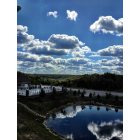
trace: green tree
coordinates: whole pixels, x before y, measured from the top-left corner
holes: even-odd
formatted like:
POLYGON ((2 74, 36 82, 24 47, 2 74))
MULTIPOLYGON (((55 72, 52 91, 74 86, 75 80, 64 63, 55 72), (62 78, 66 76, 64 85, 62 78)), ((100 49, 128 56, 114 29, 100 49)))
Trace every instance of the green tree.
POLYGON ((29 95, 29 91, 30 90, 26 89, 26 97, 30 96, 29 95))
POLYGON ((82 92, 81 95, 82 98, 86 97, 85 96, 84 92, 82 92))
POLYGON ((78 93, 76 94, 80 95, 81 94, 80 89, 78 89, 78 93))
POLYGON ((115 101, 118 102, 119 98, 118 96, 115 96, 115 101))
POLYGON ((98 105, 97 110, 100 110, 100 107, 98 105))
POLYGON ((115 112, 118 112, 118 108, 115 108, 115 112))
POLYGON ((97 100, 100 101, 101 97, 98 93, 97 98, 97 100))
POLYGON ((56 89, 57 88, 53 87, 53 94, 56 94, 56 89))
POLYGON ((92 93, 90 93, 89 96, 89 98, 92 98, 92 93))
POLYGON ((18 5, 17 7, 17 11, 18 13, 21 9, 21 6, 18 5))
POLYGON ((43 88, 41 88, 40 95, 42 97, 44 97, 45 96, 45 92, 43 88))
POLYGON ((73 92, 74 97, 75 96, 77 95, 77 91, 75 89, 73 92))

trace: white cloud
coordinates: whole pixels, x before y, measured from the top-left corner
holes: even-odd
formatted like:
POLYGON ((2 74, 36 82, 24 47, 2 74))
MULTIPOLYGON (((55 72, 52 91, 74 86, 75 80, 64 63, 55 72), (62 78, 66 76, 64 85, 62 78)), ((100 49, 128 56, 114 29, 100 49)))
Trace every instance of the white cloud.
POLYGON ((120 120, 116 120, 113 122, 114 121, 106 122, 102 122, 99 124, 98 124, 94 122, 89 123, 87 129, 88 127, 88 129, 92 134, 96 136, 97 140, 112 140, 113 138, 117 138, 119 140, 123 140, 123 122, 120 120), (107 131, 107 132, 103 130, 106 129, 107 131))
POLYGON ((85 57, 86 54, 91 54, 92 53, 91 49, 87 46, 83 46, 85 47, 77 47, 71 51, 73 57, 85 57))
POLYGON ((76 21, 77 17, 78 17, 78 13, 76 11, 72 11, 68 10, 66 11, 67 15, 67 19, 74 21, 76 21))
POLYGON ((81 106, 76 106, 75 111, 73 107, 68 107, 64 110, 65 112, 65 114, 61 113, 62 112, 56 113, 56 118, 62 119, 67 118, 74 118, 78 113, 82 111, 82 110, 81 106))
POLYGON ((68 134, 64 137, 66 137, 66 139, 70 140, 74 140, 74 138, 73 134, 68 134))
POLYGON ((27 26, 17 25, 17 33, 20 32, 28 32, 28 27, 27 26))
POLYGON ((17 59, 18 61, 22 61, 37 62, 50 63, 54 61, 54 58, 50 56, 46 56, 38 55, 27 52, 22 52, 18 51, 17 54, 17 59))
POLYGON ((79 65, 83 65, 88 63, 90 60, 86 58, 70 58, 69 57, 68 62, 70 65, 75 65, 75 66, 79 65))
POLYGON ((30 35, 26 32, 28 32, 28 30, 27 26, 17 25, 17 41, 18 45, 29 44, 34 38, 34 36, 32 35, 30 35))
POLYGON ((80 57, 85 56, 83 55, 90 51, 90 48, 84 45, 86 44, 82 42, 75 36, 70 36, 66 34, 52 34, 47 41, 43 40, 35 39, 34 36, 30 35, 27 33, 28 29, 26 26, 20 26, 22 25, 18 26, 18 34, 17 32, 18 40, 18 45, 22 46, 21 48, 22 50, 30 52, 34 54, 43 55, 68 55, 70 52, 73 56, 75 55, 76 57, 76 55, 80 57), (77 50, 77 54, 76 52, 77 50))
POLYGON ((110 46, 106 48, 94 52, 87 46, 75 36, 64 34, 53 34, 46 40, 42 40, 36 39, 33 35, 29 35, 28 32, 28 27, 26 26, 19 25, 17 26, 18 46, 17 58, 18 60, 18 69, 22 71, 31 72, 35 71, 37 73, 50 73, 59 74, 57 73, 64 74, 79 74, 92 73, 99 72, 97 73, 111 72, 115 73, 122 74, 123 68, 123 49, 122 45, 118 45, 110 46), (100 58, 95 59, 95 55, 100 58))
POLYGON ((72 49, 77 47, 81 47, 85 45, 86 44, 80 41, 79 40, 76 36, 70 36, 66 34, 54 34, 53 35, 52 34, 48 40, 48 41, 51 45, 51 46, 58 49, 72 49))
POLYGON ((58 16, 58 12, 56 11, 51 11, 47 13, 47 16, 53 16, 55 18, 59 17, 58 16))
POLYGON ((103 56, 108 56, 119 57, 123 57, 123 46, 121 45, 112 45, 114 46, 110 46, 106 48, 102 49, 98 51, 97 52, 98 55, 103 56))
POLYGON ((102 17, 98 17, 100 18, 92 24, 90 26, 90 31, 96 33, 96 32, 109 33, 114 35, 121 36, 123 35, 123 18, 118 19, 118 20, 115 19, 111 16, 100 16, 102 17))

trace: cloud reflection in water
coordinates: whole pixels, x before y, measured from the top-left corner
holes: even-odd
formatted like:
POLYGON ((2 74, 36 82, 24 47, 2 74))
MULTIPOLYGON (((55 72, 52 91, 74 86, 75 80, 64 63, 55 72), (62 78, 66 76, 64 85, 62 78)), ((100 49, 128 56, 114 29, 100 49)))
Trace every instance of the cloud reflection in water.
POLYGON ((89 123, 87 127, 90 132, 94 135, 96 136, 97 140, 123 140, 123 122, 120 120, 114 120, 116 121, 105 122, 101 122, 100 124, 93 122, 89 123))
POLYGON ((75 108, 71 106, 69 107, 68 107, 62 112, 64 113, 60 112, 56 113, 56 118, 62 119, 67 118, 72 118, 76 116, 78 112, 81 112, 82 110, 81 106, 76 106, 75 108))

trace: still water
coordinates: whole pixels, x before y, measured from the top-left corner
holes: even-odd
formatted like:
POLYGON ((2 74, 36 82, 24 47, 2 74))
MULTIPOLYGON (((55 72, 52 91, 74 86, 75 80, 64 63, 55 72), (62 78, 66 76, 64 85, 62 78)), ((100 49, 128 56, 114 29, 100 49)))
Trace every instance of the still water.
POLYGON ((57 112, 52 114, 49 118, 49 119, 44 121, 44 125, 49 128, 53 129, 54 131, 68 139, 73 140, 122 140, 123 138, 123 111, 121 110, 116 110, 112 108, 103 107, 99 107, 91 105, 86 105, 84 106, 70 106, 63 109, 57 112))

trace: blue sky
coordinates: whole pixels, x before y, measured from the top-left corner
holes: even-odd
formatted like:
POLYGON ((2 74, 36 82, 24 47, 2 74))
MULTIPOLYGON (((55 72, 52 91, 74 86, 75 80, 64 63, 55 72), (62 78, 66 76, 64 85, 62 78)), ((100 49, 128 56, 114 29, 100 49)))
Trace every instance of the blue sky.
POLYGON ((31 35, 33 36, 27 44, 27 40, 23 42, 18 42, 18 70, 25 72, 35 73, 33 72, 42 73, 51 73, 60 74, 58 73, 76 74, 80 72, 82 74, 86 73, 85 69, 87 64, 87 69, 89 68, 89 64, 92 64, 91 69, 87 70, 87 73, 100 73, 109 72, 122 74, 122 64, 123 58, 122 54, 123 48, 122 49, 123 41, 123 20, 122 22, 123 14, 123 1, 121 0, 61 0, 42 0, 17 0, 17 2, 23 9, 17 13, 17 24, 19 29, 18 34, 18 41, 26 38, 31 35), (75 65, 74 63, 69 65, 65 62, 65 64, 61 64, 60 69, 55 68, 55 64, 59 65, 58 63, 58 59, 64 59, 60 61, 67 61, 71 59, 79 62, 84 61, 86 63, 75 65), (49 52, 45 53, 46 47, 48 51, 48 47, 54 48, 56 53, 56 51, 60 53, 65 50, 62 55, 57 55, 49 52), (35 43, 37 38, 40 41, 46 41, 47 46, 41 43, 37 45, 31 46, 35 48, 29 48, 34 40, 35 43), (45 56, 47 60, 49 56, 53 58, 53 62, 44 63, 40 59, 45 56), (33 57, 38 58, 37 61, 27 61, 26 57, 33 57), (72 44, 71 48, 67 48, 62 45, 70 46, 72 44), (31 62, 33 67, 27 65, 31 62), (100 53, 104 51, 109 54, 100 53), (106 64, 102 63, 102 60, 106 62, 106 64), (23 30, 26 26, 27 30, 23 30), (43 72, 42 68, 45 64, 43 72), (41 51, 40 52, 39 47, 41 47, 41 51), (73 55, 75 54, 81 54, 79 55, 73 55), (57 63, 54 61, 57 60, 57 63), (105 65, 109 65, 108 67, 105 65), (82 42, 82 44, 79 43, 82 42))

